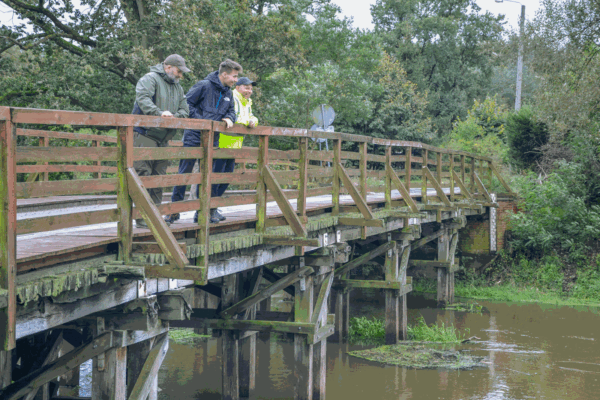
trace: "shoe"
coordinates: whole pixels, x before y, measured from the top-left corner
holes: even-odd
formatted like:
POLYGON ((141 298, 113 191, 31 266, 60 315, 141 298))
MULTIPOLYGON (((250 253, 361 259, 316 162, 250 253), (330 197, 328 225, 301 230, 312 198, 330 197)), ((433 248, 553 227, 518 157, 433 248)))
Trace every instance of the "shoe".
MULTIPOLYGON (((209 218, 210 223, 219 223, 220 221, 220 220, 216 215, 215 210, 217 209, 211 209, 209 218)), ((196 212, 193 219, 194 223, 198 223, 198 213, 196 212)))
POLYGON ((136 218, 135 223, 136 228, 148 229, 148 226, 144 219, 137 219, 136 218))
POLYGON ((176 221, 180 219, 180 214, 178 213, 173 213, 175 214, 171 214, 164 217, 165 222, 169 225, 176 222, 176 221))
POLYGON ((226 219, 226 217, 222 215, 222 214, 219 209, 215 209, 215 214, 217 218, 221 221, 227 220, 226 219))

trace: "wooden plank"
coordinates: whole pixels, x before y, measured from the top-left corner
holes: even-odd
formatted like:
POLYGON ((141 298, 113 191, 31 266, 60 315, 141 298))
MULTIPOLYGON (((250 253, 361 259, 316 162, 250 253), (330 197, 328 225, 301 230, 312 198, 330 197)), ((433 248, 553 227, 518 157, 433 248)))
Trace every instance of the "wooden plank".
POLYGON ((17 165, 17 173, 27 173, 31 174, 36 173, 45 173, 68 172, 95 173, 117 173, 117 167, 106 166, 84 165, 66 164, 68 165, 17 165))
POLYGON ((395 242, 386 242, 386 243, 367 253, 366 253, 336 269, 335 272, 336 276, 340 276, 346 273, 368 261, 386 252, 391 249, 395 244, 395 242))
POLYGON ((508 185, 499 172, 493 163, 490 163, 491 170, 492 170, 494 174, 500 182, 505 189, 506 189, 509 194, 514 195, 516 195, 508 185))
POLYGON ((310 267, 303 267, 287 275, 278 281, 272 284, 253 295, 248 297, 245 299, 222 311, 220 316, 225 319, 229 319, 264 300, 270 297, 279 291, 305 277, 313 273, 315 271, 310 267))
POLYGON ((40 386, 66 373, 84 362, 105 352, 114 346, 112 332, 108 332, 80 346, 51 363, 41 368, 31 372, 22 378, 0 391, 0 400, 17 400, 28 393, 35 388, 40 386))
MULTIPOLYGON (((257 220, 256 225, 256 233, 264 233, 266 230, 267 208, 266 210, 267 198, 267 187, 264 179, 258 179, 256 189, 257 196, 256 213, 257 220)), ((260 172, 268 165, 268 136, 259 136, 259 150, 257 162, 257 167, 260 172)))
POLYGON ((169 187, 182 185, 186 185, 199 184, 202 180, 203 174, 199 173, 190 173, 188 174, 162 175, 144 176, 140 178, 143 185, 147 188, 169 187))
MULTIPOLYGON (((162 253, 162 250, 157 242, 132 242, 132 252, 139 253, 162 253)), ((187 251, 187 246, 185 242, 178 242, 179 246, 184 253, 187 251)))
POLYGON ((445 268, 450 268, 451 266, 451 262, 449 261, 443 261, 423 260, 408 260, 408 265, 412 267, 418 267, 422 268, 424 267, 445 268))
POLYGON ((17 136, 23 136, 58 139, 81 140, 95 141, 102 142, 117 143, 117 138, 113 136, 88 134, 75 133, 69 132, 53 131, 30 129, 22 129, 18 128, 17 131, 17 136))
POLYGON ((327 313, 327 308, 330 291, 334 280, 334 274, 332 271, 325 279, 322 283, 320 288, 319 293, 315 302, 314 309, 312 314, 311 321, 313 324, 318 325, 320 321, 325 321, 326 318, 324 318, 327 313))
POLYGON ((319 240, 316 238, 307 238, 288 236, 281 236, 263 235, 263 244, 286 246, 305 246, 316 247, 320 246, 319 240))
POLYGON ((341 172, 338 166, 341 161, 341 140, 333 140, 333 159, 334 173, 332 185, 332 205, 333 203, 332 215, 337 216, 340 212, 340 200, 341 172))
POLYGON ((105 210, 77 213, 56 215, 52 216, 17 220, 17 235, 38 232, 43 232, 73 227, 119 221, 119 209, 105 210))
POLYGON ((157 339, 144 364, 136 382, 128 398, 130 400, 146 400, 152 388, 160 367, 168 350, 169 345, 168 334, 165 334, 157 339))
POLYGON ((336 279, 333 284, 333 287, 337 289, 356 288, 381 289, 392 290, 399 290, 401 295, 407 294, 412 291, 412 279, 408 276, 406 285, 399 281, 390 281, 368 280, 360 280, 340 279, 336 279))
POLYGON ((153 202, 134 169, 128 167, 127 174, 129 193, 143 217, 170 264, 179 268, 183 269, 189 262, 186 256, 178 245, 175 238, 153 202))
POLYGON ((258 157, 259 149, 255 148, 243 147, 245 148, 238 149, 218 148, 214 149, 213 156, 214 158, 223 159, 243 159, 256 160, 258 157))
POLYGON ((16 295, 15 291, 17 266, 16 257, 17 250, 16 246, 17 222, 16 177, 16 160, 15 156, 16 146, 16 128, 10 121, 10 109, 6 107, 0 107, 0 117, 5 120, 0 120, 0 290, 7 290, 7 307, 0 309, 0 351, 6 351, 14 349, 16 345, 16 295))
POLYGON ((356 218, 338 217, 338 225, 355 226, 372 227, 376 227, 385 228, 385 221, 381 219, 373 219, 369 220, 360 218, 356 218))
POLYGON ((203 279, 206 279, 206 268, 204 267, 194 266, 188 265, 183 268, 175 267, 169 264, 165 265, 144 265, 142 264, 138 265, 131 263, 135 266, 143 266, 146 278, 163 278, 187 280, 193 280, 197 282, 203 282, 203 279))
POLYGON ((427 177, 432 183, 436 191, 438 196, 446 206, 450 207, 453 205, 452 204, 445 194, 442 188, 439 183, 433 176, 429 168, 425 167, 424 166, 423 171, 427 176, 427 177))
MULTIPOLYGON (((196 257, 196 266, 202 268, 207 274, 208 270, 209 260, 210 210, 211 206, 211 182, 213 159, 213 147, 214 131, 212 130, 202 132, 201 137, 201 145, 205 155, 199 162, 199 170, 202 175, 202 180, 199 189, 198 207, 197 211, 198 215, 198 228, 197 232, 196 243, 201 249, 200 255, 196 257)), ((204 285, 208 282, 206 274, 196 284, 204 285)))
POLYGON ((115 177, 108 179, 99 179, 77 180, 41 182, 23 183, 17 183, 15 190, 17 198, 30 198, 56 196, 63 196, 112 192, 116 191, 118 186, 118 181, 115 177))
POLYGON ((72 162, 95 161, 116 161, 117 157, 117 149, 114 147, 100 147, 102 148, 88 147, 18 147, 16 154, 16 161, 20 163, 25 162, 72 162))
POLYGON ((203 157, 203 149, 200 147, 158 147, 154 148, 150 147, 135 147, 133 150, 133 157, 134 161, 147 160, 160 160, 199 159, 203 157))
MULTIPOLYGON (((462 179, 455 173, 457 172, 452 171, 454 178, 454 180, 459 187, 462 195, 466 198, 470 200, 473 198, 470 192, 467 188, 462 179)), ((464 157, 462 160, 464 161, 464 157)))
POLYGON ((337 165, 338 175, 354 201, 356 205, 362 214, 364 218, 371 221, 374 217, 366 201, 360 194, 352 182, 345 170, 339 162, 337 165))
POLYGON ((401 194, 402 198, 410 208, 414 212, 420 212, 415 202, 410 195, 409 188, 408 190, 396 175, 394 171, 391 168, 387 169, 391 183, 393 183, 401 194))
POLYGON ((385 208, 389 209, 393 208, 391 204, 392 200, 391 194, 392 188, 391 176, 390 171, 394 172, 393 171, 391 163, 391 146, 387 146, 385 150, 385 164, 386 176, 384 177, 385 183, 385 190, 384 194, 385 200, 385 208))
POLYGON ((474 174, 476 184, 479 189, 479 190, 486 200, 487 201, 491 203, 493 202, 489 193, 483 184, 477 173, 475 171, 475 176, 474 174))
POLYGON ((133 226, 132 228, 133 214, 133 203, 129 193, 129 189, 126 171, 133 166, 133 161, 132 157, 133 151, 133 127, 118 127, 117 131, 118 137, 117 147, 118 151, 117 167, 118 171, 117 198, 117 204, 119 223, 117 228, 119 240, 119 251, 118 255, 119 259, 125 263, 129 263, 131 261, 133 226))
POLYGON ((261 177, 262 179, 273 196, 284 216, 295 234, 300 237, 307 237, 307 232, 306 228, 302 223, 295 212, 287 198, 282 191, 276 179, 273 175, 268 166, 263 166, 261 173, 261 177))

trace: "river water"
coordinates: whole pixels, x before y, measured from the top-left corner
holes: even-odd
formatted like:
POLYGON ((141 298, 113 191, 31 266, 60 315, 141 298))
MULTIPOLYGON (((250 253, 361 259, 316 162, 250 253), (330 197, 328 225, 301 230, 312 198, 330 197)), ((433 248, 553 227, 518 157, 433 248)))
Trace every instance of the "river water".
MULTIPOLYGON (((334 399, 554 399, 600 399, 600 309, 591 307, 576 307, 482 301, 476 301, 484 308, 481 314, 436 309, 433 296, 412 293, 408 298, 410 324, 423 316, 427 323, 453 324, 463 332, 468 329, 467 335, 480 338, 476 342, 458 348, 471 350, 473 354, 488 357, 488 367, 462 371, 438 369, 419 370, 383 365, 349 356, 346 351, 365 347, 329 343, 327 349, 327 399, 334 399)), ((159 399, 221 399, 220 344, 218 339, 209 339, 192 345, 180 345, 171 341, 169 351, 159 373, 159 399)), ((283 337, 268 341, 257 340, 257 367, 255 399, 292 399, 293 345, 283 337)), ((384 299, 377 291, 361 291, 355 290, 351 302, 352 316, 374 316, 382 318, 384 299)))

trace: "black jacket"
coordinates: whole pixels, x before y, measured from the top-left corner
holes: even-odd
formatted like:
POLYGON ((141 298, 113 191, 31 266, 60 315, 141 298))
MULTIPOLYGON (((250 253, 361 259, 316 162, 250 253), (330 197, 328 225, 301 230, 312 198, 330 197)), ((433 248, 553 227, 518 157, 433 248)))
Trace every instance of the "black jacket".
MULTIPOLYGON (((232 122, 236 121, 235 109, 233 95, 231 88, 224 86, 219 79, 217 70, 207 76, 204 80, 198 82, 190 89, 186 95, 187 102, 190 110, 190 118, 203 119, 218 121, 228 117, 232 122)), ((200 131, 192 130, 184 130, 184 145, 189 146, 199 146, 200 131)), ((218 142, 218 134, 215 134, 215 142, 218 142)))

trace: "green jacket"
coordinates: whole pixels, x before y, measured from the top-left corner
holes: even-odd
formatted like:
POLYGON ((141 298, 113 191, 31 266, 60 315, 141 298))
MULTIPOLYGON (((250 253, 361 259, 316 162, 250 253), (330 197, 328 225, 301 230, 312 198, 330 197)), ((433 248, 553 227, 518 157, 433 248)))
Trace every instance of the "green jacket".
MULTIPOLYGON (((188 118, 189 114, 189 110, 184 91, 182 87, 179 83, 175 83, 167 76, 161 63, 150 68, 150 72, 143 76, 138 82, 136 86, 136 100, 132 114, 159 116, 165 111, 170 111, 177 118, 188 118)), ((134 130, 160 143, 170 140, 175 135, 176 129, 156 128, 143 128, 139 127, 134 130)))

